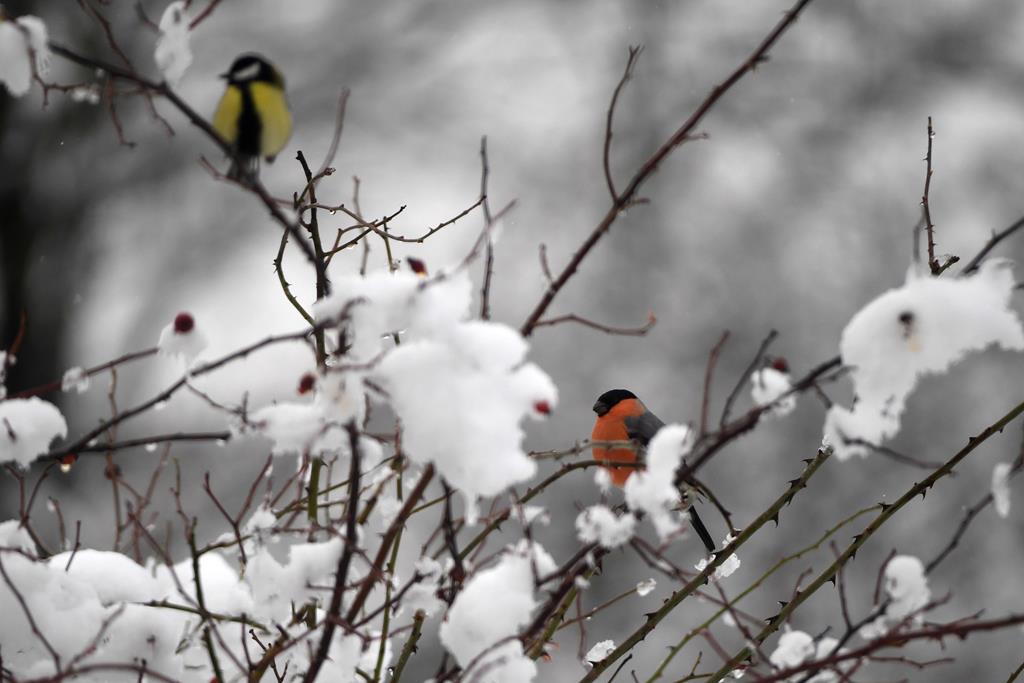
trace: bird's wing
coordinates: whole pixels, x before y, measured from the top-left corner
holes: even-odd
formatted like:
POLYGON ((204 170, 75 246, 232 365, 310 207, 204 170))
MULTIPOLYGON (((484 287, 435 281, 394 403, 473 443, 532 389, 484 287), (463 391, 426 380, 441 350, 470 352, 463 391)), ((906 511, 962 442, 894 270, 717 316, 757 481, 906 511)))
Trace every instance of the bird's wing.
POLYGON ((631 416, 624 418, 624 420, 629 438, 634 439, 646 446, 657 432, 665 425, 657 416, 648 410, 637 416, 631 416))

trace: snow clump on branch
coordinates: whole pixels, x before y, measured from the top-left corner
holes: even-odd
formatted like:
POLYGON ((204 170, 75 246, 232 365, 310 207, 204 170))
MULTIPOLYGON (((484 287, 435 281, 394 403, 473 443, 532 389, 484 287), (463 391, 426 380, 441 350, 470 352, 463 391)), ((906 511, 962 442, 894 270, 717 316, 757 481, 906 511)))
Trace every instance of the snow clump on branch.
MULTIPOLYGON (((4 666, 20 679, 57 676, 53 656, 33 632, 20 599, 64 664, 75 658, 79 667, 112 662, 145 665, 145 669, 175 680, 209 680, 213 674, 207 650, 198 633, 203 618, 192 612, 165 607, 198 605, 193 560, 190 556, 171 566, 150 562, 144 567, 122 553, 82 549, 60 553, 46 560, 37 558, 33 537, 14 520, 0 524, 0 563, 9 580, 0 581, 0 608, 6 616, 0 623, 0 642, 4 643, 4 666)), ((266 630, 275 624, 293 625, 294 605, 316 603, 318 621, 324 618, 325 592, 318 588, 333 577, 343 546, 341 537, 324 542, 291 545, 286 562, 279 562, 266 550, 262 539, 247 542, 249 560, 242 573, 218 551, 203 552, 197 564, 206 610, 246 622, 264 636, 274 637, 280 633, 266 630)), ((355 667, 372 670, 376 664, 380 638, 364 641, 355 635, 337 638, 332 644, 327 665, 330 680, 356 680, 355 667)), ((111 672, 100 667, 95 673, 79 675, 74 679, 94 683, 138 680, 138 672, 111 672)), ((295 670, 308 667, 308 655, 304 647, 280 653, 277 665, 295 670)), ((240 641, 226 638, 210 644, 226 659, 238 660, 245 655, 240 641)), ((265 510, 258 510, 246 526, 272 527, 265 510)), ((390 643, 385 643, 384 666, 390 657, 390 643)))
POLYGON ((154 54, 154 61, 168 83, 173 86, 177 84, 193 61, 189 38, 189 22, 184 1, 179 0, 169 4, 162 15, 159 24, 159 33, 154 54))
POLYGON ((8 21, 4 16, 2 7, 0 7, 0 84, 4 85, 12 96, 21 97, 27 93, 34 75, 44 76, 48 72, 51 54, 48 45, 48 33, 45 24, 36 16, 26 15, 8 21))
POLYGON ((557 568, 552 558, 537 544, 532 544, 532 552, 524 542, 503 556, 496 565, 479 571, 467 582, 452 604, 439 632, 441 642, 462 667, 472 667, 463 674, 466 680, 474 680, 471 671, 487 672, 483 679, 489 683, 521 683, 533 680, 537 673, 535 662, 524 654, 522 642, 515 637, 528 622, 537 602, 534 593, 534 570, 540 575, 551 573, 557 568))
POLYGON ((681 493, 674 483, 675 474, 684 456, 692 446, 692 434, 690 429, 683 425, 666 425, 660 429, 650 442, 647 453, 647 469, 634 472, 625 485, 625 499, 631 509, 645 511, 649 516, 662 542, 682 529, 682 523, 675 509, 681 501, 681 493))
POLYGON ((774 364, 755 371, 751 375, 751 396, 753 403, 757 406, 772 405, 766 414, 770 416, 785 417, 793 411, 796 405, 796 396, 792 394, 786 395, 792 388, 790 376, 784 359, 776 359, 774 364))
POLYGON ((928 606, 931 599, 931 592, 927 581, 926 570, 921 560, 916 557, 907 555, 899 555, 891 559, 885 567, 883 585, 887 598, 884 612, 875 620, 860 629, 859 635, 866 640, 872 640, 886 634, 890 628, 904 624, 919 626, 923 621, 923 612, 928 606))
MULTIPOLYGON (((832 637, 823 637, 816 642, 808 633, 798 630, 789 630, 781 635, 775 649, 769 657, 770 662, 777 670, 797 668, 809 661, 821 660, 836 654, 835 650, 839 641, 832 637)), ((806 672, 795 675, 789 680, 796 681, 805 681, 809 683, 834 683, 839 680, 839 676, 832 670, 818 671, 808 679, 806 672)))
POLYGON ((993 345, 1009 350, 1024 351, 1024 328, 1009 304, 1016 283, 1008 261, 995 259, 984 263, 976 274, 961 278, 936 278, 911 271, 905 285, 882 294, 853 317, 842 334, 840 348, 843 364, 850 367, 856 398, 853 408, 834 405, 827 414, 824 427, 824 440, 834 447, 836 456, 842 461, 854 455, 866 456, 872 445, 878 445, 898 432, 906 400, 922 376, 943 373, 969 353, 993 345))
POLYGON ((625 544, 633 537, 636 519, 630 512, 620 516, 616 516, 615 512, 603 505, 594 505, 581 512, 576 519, 576 524, 578 539, 585 543, 599 543, 602 547, 610 549, 625 544))
POLYGON ((422 464, 433 463, 444 478, 465 495, 468 519, 475 519, 477 497, 490 497, 533 477, 538 467, 522 450, 523 431, 519 423, 525 415, 539 420, 548 415, 558 399, 554 383, 539 367, 524 360, 529 346, 517 331, 500 323, 467 320, 472 299, 471 281, 465 272, 443 273, 428 281, 415 273, 379 273, 336 279, 335 294, 314 306, 317 321, 342 318, 342 336, 346 344, 347 386, 359 392, 363 377, 379 388, 403 424, 403 450, 412 461, 422 464), (401 344, 385 347, 386 339, 400 334, 401 344))
POLYGON ((39 456, 48 452, 50 443, 56 438, 64 438, 67 433, 67 424, 62 414, 53 404, 34 397, 24 399, 12 399, 0 401, 0 463, 11 462, 21 466, 27 466, 39 456))

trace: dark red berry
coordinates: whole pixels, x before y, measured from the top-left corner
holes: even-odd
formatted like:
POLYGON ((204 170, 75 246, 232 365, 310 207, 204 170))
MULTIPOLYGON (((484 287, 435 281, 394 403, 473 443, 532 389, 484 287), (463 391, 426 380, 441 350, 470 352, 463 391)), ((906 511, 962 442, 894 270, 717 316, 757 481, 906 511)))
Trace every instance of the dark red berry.
POLYGON ((174 330, 176 333, 183 334, 191 332, 195 325, 192 315, 186 312, 181 312, 174 318, 174 330))
POLYGON ((783 373, 788 373, 789 369, 788 362, 784 358, 780 357, 776 357, 771 363, 771 367, 776 370, 783 373))
POLYGON ((534 403, 533 407, 536 412, 545 415, 550 415, 551 411, 551 407, 548 401, 542 400, 534 403))
POLYGON ((413 257, 407 257, 406 260, 411 270, 416 274, 422 276, 427 276, 428 274, 427 266, 423 260, 413 257))
POLYGON ((316 380, 315 376, 311 373, 306 373, 301 377, 297 391, 299 395, 303 395, 313 390, 316 380))

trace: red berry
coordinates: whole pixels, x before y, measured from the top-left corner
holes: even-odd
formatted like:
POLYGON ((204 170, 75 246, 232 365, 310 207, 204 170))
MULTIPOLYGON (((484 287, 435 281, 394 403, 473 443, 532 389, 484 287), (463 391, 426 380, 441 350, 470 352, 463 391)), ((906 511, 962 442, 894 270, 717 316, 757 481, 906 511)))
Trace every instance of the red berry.
POLYGON ((771 367, 776 370, 783 373, 789 373, 789 368, 788 363, 784 358, 780 357, 776 357, 771 363, 771 367))
POLYGON ((548 401, 544 400, 534 402, 533 407, 536 412, 545 415, 550 415, 551 411, 551 407, 548 401))
POLYGON ((316 381, 315 376, 311 373, 305 373, 300 380, 297 392, 301 395, 303 395, 309 392, 314 388, 316 381))
POLYGON ((189 333, 194 328, 195 324, 193 317, 188 312, 181 312, 174 318, 174 332, 181 334, 189 333))
POLYGON ((422 276, 427 276, 428 274, 427 266, 423 260, 413 257, 407 257, 406 260, 411 270, 416 274, 422 276))

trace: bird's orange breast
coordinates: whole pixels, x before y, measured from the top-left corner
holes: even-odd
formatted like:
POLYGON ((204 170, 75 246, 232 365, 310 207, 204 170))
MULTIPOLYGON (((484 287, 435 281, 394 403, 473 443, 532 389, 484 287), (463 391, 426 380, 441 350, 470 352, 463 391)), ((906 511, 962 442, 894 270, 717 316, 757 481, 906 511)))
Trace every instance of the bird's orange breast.
MULTIPOLYGON (((591 436, 591 441, 626 441, 630 438, 623 418, 642 414, 645 409, 641 403, 634 399, 627 399, 618 403, 604 415, 597 418, 591 436)), ((591 451, 595 460, 611 464, 607 468, 613 484, 618 487, 623 487, 625 483, 636 467, 618 467, 610 463, 634 463, 637 459, 635 448, 607 448, 594 446, 591 451)))

